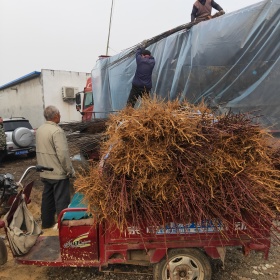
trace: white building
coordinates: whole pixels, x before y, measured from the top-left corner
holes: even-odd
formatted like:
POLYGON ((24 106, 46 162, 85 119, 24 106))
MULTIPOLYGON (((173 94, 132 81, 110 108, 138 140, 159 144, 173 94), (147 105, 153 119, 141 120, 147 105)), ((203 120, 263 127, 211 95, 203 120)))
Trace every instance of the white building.
POLYGON ((8 83, 0 87, 0 115, 2 118, 19 117, 23 117, 29 120, 33 128, 37 128, 45 122, 43 111, 46 106, 53 105, 59 109, 61 114, 61 122, 77 121, 82 119, 80 113, 76 111, 75 102, 75 93, 83 91, 87 79, 91 73, 42 69, 41 72, 35 71, 8 83))

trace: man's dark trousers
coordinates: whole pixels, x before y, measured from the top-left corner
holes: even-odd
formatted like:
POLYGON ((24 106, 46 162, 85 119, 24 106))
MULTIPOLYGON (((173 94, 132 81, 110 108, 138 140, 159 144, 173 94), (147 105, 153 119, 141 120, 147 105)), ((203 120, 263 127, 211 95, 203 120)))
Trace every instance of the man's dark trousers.
POLYGON ((131 89, 130 94, 127 101, 127 105, 132 105, 130 106, 134 107, 136 103, 138 98, 143 96, 143 94, 150 94, 150 89, 143 87, 138 87, 132 84, 132 88, 131 89))
POLYGON ((0 151, 0 167, 3 166, 3 161, 7 154, 7 150, 5 149, 1 150, 0 151))
POLYGON ((52 227, 55 223, 55 213, 58 216, 61 211, 69 206, 70 200, 70 183, 69 179, 58 180, 48 179, 43 178, 42 181, 44 184, 44 188, 42 196, 41 214, 42 224, 42 228, 48 228, 52 227))

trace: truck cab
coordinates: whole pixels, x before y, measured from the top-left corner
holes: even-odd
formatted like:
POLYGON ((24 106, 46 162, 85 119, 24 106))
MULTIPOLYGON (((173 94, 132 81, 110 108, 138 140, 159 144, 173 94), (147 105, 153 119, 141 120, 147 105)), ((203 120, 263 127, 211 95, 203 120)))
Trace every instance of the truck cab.
MULTIPOLYGON (((76 94, 76 110, 80 112, 82 116, 82 121, 87 122, 85 121, 89 121, 93 118, 95 118, 94 106, 93 91, 92 83, 92 79, 91 77, 87 79, 86 85, 83 92, 80 92, 76 94), (81 97, 81 93, 83 93, 83 100, 81 97)), ((99 60, 110 57, 111 56, 105 55, 101 55, 98 57, 98 61, 99 60)))
POLYGON ((83 97, 81 101, 81 93, 77 93, 76 96, 76 109, 81 113, 82 117, 82 121, 86 122, 91 120, 93 116, 94 103, 93 98, 92 84, 92 80, 91 77, 87 79, 86 86, 84 89, 83 93, 83 97))

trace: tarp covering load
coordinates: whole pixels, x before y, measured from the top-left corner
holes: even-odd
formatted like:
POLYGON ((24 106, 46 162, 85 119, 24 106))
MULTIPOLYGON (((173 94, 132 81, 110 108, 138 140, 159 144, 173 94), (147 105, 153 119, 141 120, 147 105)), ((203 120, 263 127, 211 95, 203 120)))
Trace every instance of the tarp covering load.
POLYGON ((264 230, 269 230, 276 215, 280 208, 280 171, 275 167, 280 159, 274 157, 275 150, 268 145, 268 135, 255 124, 245 114, 225 114, 216 118, 203 103, 195 106, 183 101, 180 105, 179 101, 166 102, 144 99, 137 110, 129 107, 110 117, 107 130, 108 140, 102 144, 103 157, 99 164, 93 166, 87 171, 80 173, 75 183, 76 190, 84 194, 92 213, 99 209, 99 221, 105 220, 123 230, 129 225, 140 226, 147 224, 155 227, 169 222, 180 223, 195 223, 199 225, 211 220, 217 227, 229 228, 234 220, 242 223, 247 229, 252 227, 252 222, 258 225, 262 225, 264 230), (250 215, 251 224, 247 224, 246 215, 250 215))
MULTIPOLYGON (((213 107, 217 107, 222 111, 231 108, 232 112, 252 112, 256 115, 261 115, 262 124, 272 130, 280 130, 280 98, 279 91, 280 83, 279 79, 280 67, 279 55, 280 51, 280 0, 268 0, 222 16, 214 19, 199 23, 188 30, 182 30, 158 41, 148 47, 157 62, 153 74, 153 92, 159 96, 173 100, 179 97, 193 103, 198 103, 203 99, 213 107)), ((113 63, 132 50, 127 50, 117 55, 98 61, 92 72, 95 112, 104 112, 120 110, 125 106, 131 88, 131 84, 136 67, 135 57, 130 57, 115 65, 113 63)), ((97 117, 104 117, 104 114, 97 114, 97 117)))

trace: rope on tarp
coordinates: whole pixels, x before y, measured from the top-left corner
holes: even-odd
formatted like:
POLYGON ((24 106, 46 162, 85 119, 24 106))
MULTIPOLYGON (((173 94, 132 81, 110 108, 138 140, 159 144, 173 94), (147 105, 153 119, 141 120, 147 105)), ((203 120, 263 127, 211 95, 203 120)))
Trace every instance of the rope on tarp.
MULTIPOLYGON (((190 22, 176 27, 170 30, 164 32, 141 43, 137 44, 130 48, 128 48, 124 55, 113 61, 105 66, 106 68, 111 67, 117 66, 118 65, 129 58, 135 55, 137 50, 139 47, 146 48, 153 44, 158 42, 165 38, 166 38, 173 34, 181 31, 185 31, 189 30, 195 25, 199 23, 198 21, 193 21, 195 22, 190 22)), ((204 21, 218 17, 224 14, 224 12, 218 12, 209 18, 205 19, 204 21)))

